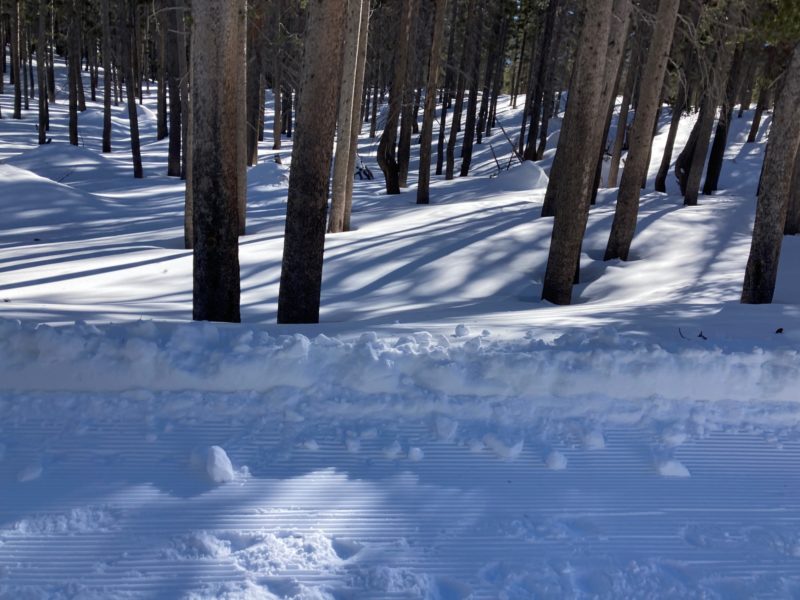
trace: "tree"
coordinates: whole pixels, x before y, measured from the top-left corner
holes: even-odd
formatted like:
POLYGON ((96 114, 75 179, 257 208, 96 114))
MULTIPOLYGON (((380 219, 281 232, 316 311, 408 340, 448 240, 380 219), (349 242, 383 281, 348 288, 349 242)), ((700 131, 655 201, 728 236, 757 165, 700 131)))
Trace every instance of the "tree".
POLYGON ((680 3, 680 0, 660 0, 655 22, 654 34, 651 40, 646 63, 642 72, 638 105, 631 131, 631 139, 628 156, 621 180, 612 227, 605 253, 604 260, 619 258, 626 261, 635 231, 642 182, 647 173, 649 152, 653 137, 653 125, 659 105, 662 87, 680 3))
POLYGON ((557 181, 551 177, 547 193, 553 196, 555 216, 545 277, 542 298, 556 304, 570 304, 573 284, 588 216, 590 187, 596 162, 596 149, 603 125, 600 114, 605 112, 605 106, 601 107, 600 103, 612 12, 612 0, 594 0, 587 3, 580 34, 569 98, 555 159, 565 165, 560 172, 565 176, 557 181))
POLYGON ((397 139, 397 128, 399 123, 405 91, 408 67, 409 42, 416 0, 402 0, 401 17, 398 27, 397 34, 394 75, 390 89, 390 103, 385 127, 378 146, 377 157, 378 163, 386 179, 386 194, 400 194, 400 165, 398 164, 396 143, 397 139))
POLYGON ((794 47, 790 64, 784 76, 784 82, 776 102, 770 136, 765 155, 761 189, 758 198, 752 242, 745 273, 741 302, 751 304, 772 303, 788 206, 793 170, 800 145, 800 43, 794 47))
POLYGON ((131 0, 124 0, 128 10, 122 10, 127 16, 121 16, 121 20, 125 23, 125 39, 123 39, 123 55, 122 59, 124 63, 127 104, 131 137, 131 146, 134 174, 135 178, 143 178, 143 170, 141 157, 135 83, 136 79, 134 63, 136 51, 135 14, 135 2, 131 0))
POLYGON ((284 244, 278 303, 278 323, 318 323, 320 302, 329 177, 336 118, 337 79, 329 75, 340 71, 341 57, 339 32, 343 29, 347 0, 309 0, 301 82, 297 110, 297 119, 302 125, 295 133, 290 174, 284 244))
POLYGON ((194 252, 193 319, 201 320, 240 322, 240 289, 238 247, 239 215, 239 182, 245 163, 239 149, 242 131, 239 125, 242 109, 241 84, 245 53, 245 0, 193 0, 191 39, 191 106, 192 113, 191 176, 194 252))
POLYGON ((348 4, 345 22, 346 26, 343 38, 343 52, 338 114, 338 131, 334 162, 331 207, 328 232, 335 233, 344 231, 344 217, 348 179, 352 179, 353 173, 350 161, 353 112, 356 94, 361 95, 361 90, 355 90, 357 72, 361 22, 362 0, 346 0, 348 4))
POLYGON ((444 28, 447 0, 436 0, 433 33, 428 69, 428 79, 425 94, 425 101, 420 142, 420 162, 417 195, 417 204, 429 204, 429 197, 433 122, 436 100, 436 93, 440 77, 442 48, 444 35, 444 28))

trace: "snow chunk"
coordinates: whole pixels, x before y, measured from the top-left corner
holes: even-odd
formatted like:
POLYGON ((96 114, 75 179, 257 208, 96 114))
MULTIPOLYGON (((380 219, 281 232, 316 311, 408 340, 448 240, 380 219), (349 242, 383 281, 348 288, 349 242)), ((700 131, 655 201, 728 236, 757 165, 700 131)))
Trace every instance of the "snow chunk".
POLYGON ((689 470, 680 462, 676 460, 669 460, 663 462, 658 465, 658 471, 660 475, 667 477, 674 477, 687 478, 691 476, 689 470))
POLYGON ((470 335, 470 328, 464 324, 460 324, 455 327, 454 337, 465 337, 470 335))
POLYGON ((597 430, 594 430, 589 432, 584 436, 583 440, 583 444, 586 449, 593 450, 605 449, 605 440, 603 435, 601 431, 597 430))
POLYGON ((413 447, 409 449, 408 456, 409 460, 417 462, 422 460, 424 457, 424 453, 422 449, 418 447, 413 447))
POLYGON ((402 452, 402 447, 398 441, 394 440, 392 443, 383 450, 385 457, 391 460, 397 458, 402 452))
POLYGON ((508 445, 491 433, 484 436, 483 441, 486 447, 490 448, 498 457, 509 460, 514 460, 521 454, 524 444, 524 440, 520 440, 512 445, 508 445))
POLYGON ((204 472, 210 480, 216 483, 225 483, 233 480, 235 475, 232 464, 225 450, 219 446, 211 446, 193 452, 191 461, 193 467, 204 472))
POLYGON ((554 470, 562 470, 566 469, 568 463, 568 459, 564 454, 559 451, 553 451, 549 453, 546 459, 546 464, 549 469, 554 470))
POLYGON ((305 441, 303 444, 304 448, 311 451, 315 451, 319 450, 319 444, 313 439, 312 439, 305 441))

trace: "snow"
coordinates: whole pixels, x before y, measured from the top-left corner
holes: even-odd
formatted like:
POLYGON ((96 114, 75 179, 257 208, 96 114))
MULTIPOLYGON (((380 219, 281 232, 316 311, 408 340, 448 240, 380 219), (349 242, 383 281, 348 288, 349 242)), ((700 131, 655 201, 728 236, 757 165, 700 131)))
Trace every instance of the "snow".
MULTIPOLYGON (((668 195, 645 191, 631 261, 601 261, 613 212, 614 190, 602 189, 591 212, 574 305, 563 308, 539 301, 553 219, 538 217, 561 121, 555 118, 544 161, 518 165, 502 132, 476 147, 472 177, 432 181, 431 206, 415 206, 414 155, 410 190, 393 198, 382 193, 382 181, 355 181, 354 231, 326 237, 322 324, 289 326, 274 325, 289 166, 275 164, 268 142, 260 147, 260 163, 248 171, 248 233, 241 241, 243 325, 191 323, 191 253, 182 248, 183 183, 165 175, 166 141, 156 142, 152 96, 140 108, 145 180, 132 179, 124 107, 114 108, 114 153, 100 155, 100 106, 92 102, 81 116, 82 147, 66 145, 66 103, 53 106, 52 144, 35 147, 35 110, 0 125, 0 444, 0 598, 451 598, 794 597, 800 593, 800 508, 795 490, 800 489, 800 301, 798 239, 786 238, 774 305, 744 306, 738 302, 754 212, 754 197, 769 116, 755 145, 744 142, 752 113, 734 121, 719 193, 685 209, 670 179, 668 195)), ((652 155, 650 190, 670 116, 665 111, 652 155)), ((502 98, 498 115, 509 132, 520 117, 502 98)), ((360 155, 373 168, 377 141, 361 136, 360 155)), ((676 147, 686 140, 694 115, 682 121, 676 147)), ((292 140, 285 140, 281 157, 288 164, 292 140)), ((12 98, 0 96, 5 116, 12 98)))

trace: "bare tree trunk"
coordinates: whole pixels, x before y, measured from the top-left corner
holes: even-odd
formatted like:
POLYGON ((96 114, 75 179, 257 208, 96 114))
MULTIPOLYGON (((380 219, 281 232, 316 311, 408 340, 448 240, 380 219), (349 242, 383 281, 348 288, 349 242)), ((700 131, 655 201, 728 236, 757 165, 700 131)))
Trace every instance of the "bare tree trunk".
POLYGON ((746 269, 741 302, 755 304, 772 302, 778 269, 782 241, 787 213, 792 174, 800 144, 800 43, 794 49, 790 65, 785 74, 785 82, 776 102, 771 132, 764 159, 764 171, 757 206, 752 243, 746 269))
POLYGON ((185 75, 185 70, 181 70, 181 63, 185 64, 186 46, 185 39, 179 30, 184 16, 178 11, 183 8, 178 0, 161 0, 162 10, 166 11, 164 18, 164 26, 166 30, 166 66, 169 102, 168 154, 167 171, 167 176, 180 177, 182 173, 181 153, 184 135, 183 114, 184 109, 181 78, 185 75))
POLYGON ((426 87, 424 109, 420 145, 420 162, 417 195, 417 204, 429 204, 429 197, 433 122, 435 113, 436 93, 440 77, 442 48, 444 35, 445 12, 447 0, 436 0, 433 33, 428 69, 428 79, 426 87))
POLYGON ((560 171, 567 176, 557 182, 551 177, 547 192, 554 196, 555 216, 545 277, 542 298, 556 304, 570 304, 573 284, 588 216, 590 183, 594 172, 597 142, 602 132, 600 113, 606 109, 600 106, 605 62, 612 16, 612 0, 595 0, 586 4, 579 40, 568 105, 555 158, 569 167, 560 171))
POLYGON ((672 108, 671 120, 661 164, 655 180, 655 190, 664 193, 667 191, 666 184, 666 180, 671 162, 676 137, 681 118, 686 104, 686 87, 684 83, 679 83, 680 88, 677 96, 672 108))
MULTIPOLYGON (((272 67, 274 116, 272 132, 273 141, 272 150, 280 150, 282 142, 281 133, 283 116, 282 111, 283 106, 282 87, 282 75, 280 29, 280 22, 283 4, 282 0, 276 0, 274 3, 273 26, 273 58, 272 67)), ((274 156, 275 162, 281 164, 281 160, 280 153, 276 152, 274 156)))
POLYGON ((328 226, 328 233, 338 233, 344 231, 344 215, 346 200, 347 180, 353 178, 353 172, 349 171, 353 112, 356 94, 360 94, 360 90, 355 89, 356 74, 358 63, 362 4, 362 0, 346 0, 347 6, 342 48, 342 69, 338 108, 338 132, 335 148, 330 216, 328 226))
POLYGON ((760 128, 761 120, 764 111, 768 107, 770 100, 770 89, 763 83, 762 83, 754 116, 747 140, 748 143, 754 143, 756 140, 758 132, 760 128))
POLYGON ((77 80, 80 76, 79 62, 80 58, 77 39, 78 35, 78 27, 77 10, 75 6, 75 0, 68 0, 68 32, 67 36, 68 40, 68 55, 67 59, 68 75, 69 103, 69 141, 71 145, 77 146, 79 142, 78 137, 78 113, 77 80))
POLYGON ((744 58, 743 47, 739 46, 735 51, 726 87, 726 95, 719 117, 709 158, 703 190, 703 194, 710 195, 718 188, 723 162, 724 153, 727 143, 728 131, 733 112, 734 104, 740 85, 742 65, 744 58))
POLYGON ((247 32, 247 53, 246 112, 247 130, 246 134, 247 144, 247 165, 252 166, 258 162, 258 144, 260 113, 260 106, 262 99, 262 90, 264 86, 263 69, 263 56, 261 49, 263 42, 262 31, 265 25, 265 19, 264 8, 260 2, 250 0, 251 18, 248 23, 247 32))
MULTIPOLYGON (((353 108, 353 118, 351 124, 350 149, 349 156, 350 161, 348 169, 349 175, 346 188, 344 219, 344 230, 348 232, 351 228, 351 219, 354 176, 358 147, 358 140, 361 130, 361 122, 360 118, 361 110, 360 101, 357 96, 353 108)), ((359 51, 357 61, 355 88, 356 91, 362 88, 367 88, 364 84, 365 79, 370 13, 370 0, 362 0, 361 22, 359 38, 359 51)))
POLYGON ((449 37, 447 57, 445 66, 446 72, 439 130, 437 149, 437 154, 436 175, 441 175, 443 172, 444 163, 447 116, 453 89, 452 88, 455 78, 455 73, 452 63, 454 55, 454 50, 458 13, 459 0, 451 0, 451 4, 452 8, 451 12, 449 37))
POLYGON ((789 203, 788 210, 784 232, 785 235, 795 235, 800 233, 800 148, 795 158, 789 196, 789 203))
POLYGON ((345 0, 309 0, 302 74, 297 111, 298 122, 303 124, 297 131, 294 139, 288 197, 285 238, 278 303, 278 323, 314 323, 319 321, 319 317, 329 175, 336 121, 336 101, 338 82, 330 73, 339 73, 341 68, 340 33, 343 27, 347 4, 345 0))
POLYGON ((416 49, 416 29, 417 20, 416 16, 419 4, 418 0, 412 0, 413 5, 411 18, 412 22, 406 59, 407 63, 406 80, 403 89, 403 99, 401 111, 400 131, 398 140, 397 157, 398 180, 400 188, 407 188, 407 184, 410 160, 411 140, 414 124, 413 105, 415 78, 414 69, 416 49))
POLYGON ((12 46, 11 50, 12 62, 12 66, 14 77, 14 92, 13 119, 21 119, 22 101, 22 82, 24 78, 21 56, 21 44, 22 40, 20 20, 20 0, 12 0, 11 27, 12 46))
POLYGON ((402 108, 408 63, 409 42, 412 23, 412 17, 416 2, 415 0, 403 0, 401 17, 398 29, 398 35, 396 45, 395 70, 390 92, 390 105, 384 130, 379 142, 377 153, 378 164, 385 176, 387 194, 400 194, 400 175, 397 157, 397 129, 402 108))
POLYGON ((627 132, 629 111, 637 66, 635 65, 633 52, 631 53, 625 81, 620 112, 618 119, 616 132, 611 155, 607 185, 610 188, 617 187, 618 177, 623 143, 627 132))
POLYGON ((46 70, 46 20, 48 8, 48 0, 39 0, 39 7, 38 31, 37 44, 37 67, 39 94, 38 101, 38 143, 41 145, 46 143, 46 135, 48 124, 48 112, 46 70))
POLYGON ((240 322, 240 289, 238 247, 238 236, 240 225, 239 187, 240 173, 245 170, 244 156, 240 151, 241 122, 244 109, 242 94, 245 52, 245 0, 193 0, 191 40, 191 107, 193 123, 191 157, 194 251, 193 319, 201 320, 240 322))
POLYGON ((123 58, 126 71, 125 78, 128 114, 130 126, 132 159, 135 178, 143 178, 143 170, 141 158, 135 84, 136 80, 134 71, 135 35, 133 28, 135 21, 135 4, 133 0, 126 0, 128 11, 127 19, 125 23, 125 35, 123 41, 123 58))
MULTIPOLYGON (((481 22, 476 20, 473 22, 477 37, 474 44, 474 49, 472 53, 472 67, 469 75, 470 89, 464 133, 462 144, 462 160, 460 172, 461 177, 467 177, 471 165, 477 120, 478 90, 480 73, 482 38, 483 27, 481 22)), ((485 5, 481 1, 476 8, 475 14, 482 13, 485 5)))
POLYGON ((111 39, 109 5, 109 0, 102 0, 100 5, 102 34, 102 59, 104 72, 103 77, 104 88, 103 89, 103 101, 104 105, 103 118, 102 153, 111 153, 111 92, 112 78, 111 55, 111 39))
POLYGON ((659 102, 680 4, 679 0, 660 0, 655 22, 656 24, 640 82, 639 101, 631 131, 631 141, 625 168, 622 175, 612 227, 604 258, 606 260, 617 258, 627 260, 630 247, 636 227, 641 189, 641 183, 647 172, 649 151, 653 138, 653 126, 659 106, 659 102))

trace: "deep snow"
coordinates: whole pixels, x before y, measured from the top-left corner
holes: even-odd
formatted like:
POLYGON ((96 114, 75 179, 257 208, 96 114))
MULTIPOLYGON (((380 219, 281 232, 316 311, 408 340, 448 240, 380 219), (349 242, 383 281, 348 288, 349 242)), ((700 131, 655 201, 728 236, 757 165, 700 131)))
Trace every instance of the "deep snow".
MULTIPOLYGON (((275 318, 288 167, 276 165, 264 143, 259 165, 248 171, 248 235, 241 239, 243 325, 187 323, 191 309, 191 254, 182 248, 183 184, 165 176, 166 141, 156 142, 152 99, 140 109, 146 179, 132 179, 123 106, 115 109, 113 155, 99 154, 101 108, 93 102, 81 117, 82 146, 67 146, 65 105, 54 106, 52 144, 35 147, 35 110, 19 122, 0 120, 0 403, 0 598, 449 598, 795 597, 800 595, 800 380, 797 239, 786 239, 774 305, 745 307, 737 303, 747 254, 768 117, 757 144, 744 144, 749 118, 734 121, 719 194, 686 209, 677 195, 645 193, 631 262, 601 261, 613 212, 614 190, 602 190, 590 218, 575 305, 560 308, 539 301, 552 220, 538 217, 558 134, 556 121, 542 166, 510 162, 510 146, 500 129, 476 150, 473 176, 448 182, 434 177, 431 206, 417 207, 414 187, 398 197, 386 197, 373 157, 377 141, 362 136, 360 151, 379 179, 355 183, 354 232, 327 237, 321 325, 276 327, 275 318), (505 170, 499 173, 489 145, 505 170)), ((520 114, 503 99, 499 115, 507 132, 516 131, 520 114)), ((666 129, 663 125, 654 145, 651 182, 657 168, 666 129)), ((695 117, 684 118, 676 146, 680 149, 695 117)), ((283 160, 288 163, 292 141, 284 139, 283 160)), ((7 117, 11 96, 0 97, 7 117)))

